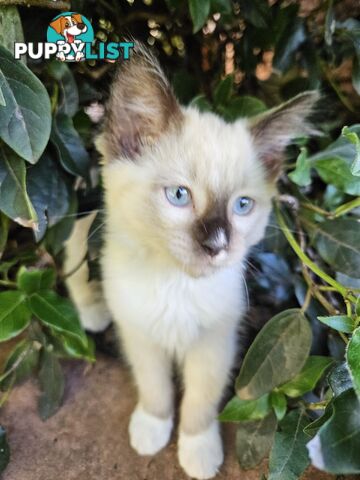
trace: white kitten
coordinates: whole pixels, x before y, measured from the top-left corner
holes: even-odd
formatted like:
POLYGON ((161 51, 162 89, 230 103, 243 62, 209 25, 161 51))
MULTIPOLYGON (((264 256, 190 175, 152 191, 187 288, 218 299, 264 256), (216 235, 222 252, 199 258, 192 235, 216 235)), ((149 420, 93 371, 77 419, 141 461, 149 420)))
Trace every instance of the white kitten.
MULTIPOLYGON (((103 156, 103 177, 107 217, 102 263, 104 297, 118 330, 138 388, 139 400, 130 421, 129 431, 131 445, 140 455, 153 455, 167 444, 172 430, 174 414, 172 372, 173 361, 181 367, 184 391, 181 407, 178 446, 179 462, 189 476, 200 479, 213 478, 224 460, 217 416, 217 411, 237 347, 237 329, 245 308, 243 289, 243 261, 250 247, 262 238, 271 207, 271 199, 275 192, 275 182, 281 168, 281 154, 295 135, 310 132, 305 120, 318 96, 313 92, 305 93, 278 108, 250 121, 242 120, 229 124, 213 114, 179 106, 156 60, 140 46, 129 62, 124 62, 113 82, 102 131, 96 145, 103 156)), ((70 291, 78 307, 85 326, 96 330, 109 318, 104 306, 102 318, 93 318, 94 306, 89 314, 89 298, 97 287, 85 284, 80 277, 81 273, 70 283, 70 291)), ((73 259, 82 256, 75 253, 80 243, 71 241, 73 259)), ((70 256, 67 262, 68 271, 71 265, 70 256)))

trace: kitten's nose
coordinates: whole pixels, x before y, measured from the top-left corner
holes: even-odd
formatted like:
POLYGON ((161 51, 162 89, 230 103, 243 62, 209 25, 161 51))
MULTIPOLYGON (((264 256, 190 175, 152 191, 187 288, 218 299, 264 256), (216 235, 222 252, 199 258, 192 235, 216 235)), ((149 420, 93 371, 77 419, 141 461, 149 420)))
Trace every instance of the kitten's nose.
POLYGON ((214 257, 224 250, 228 249, 228 236, 223 228, 218 228, 208 237, 201 243, 202 248, 206 253, 212 257, 214 257))

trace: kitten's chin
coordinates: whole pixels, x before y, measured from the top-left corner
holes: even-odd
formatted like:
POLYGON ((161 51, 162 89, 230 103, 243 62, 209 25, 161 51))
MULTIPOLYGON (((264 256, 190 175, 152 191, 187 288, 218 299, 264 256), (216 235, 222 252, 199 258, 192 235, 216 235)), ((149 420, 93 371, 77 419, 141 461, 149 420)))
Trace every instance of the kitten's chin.
POLYGON ((228 268, 232 265, 241 261, 241 259, 234 260, 233 258, 231 259, 229 255, 224 252, 224 255, 219 255, 215 257, 204 256, 199 262, 198 258, 194 263, 185 264, 179 261, 179 268, 191 277, 194 278, 208 277, 222 269, 228 268))

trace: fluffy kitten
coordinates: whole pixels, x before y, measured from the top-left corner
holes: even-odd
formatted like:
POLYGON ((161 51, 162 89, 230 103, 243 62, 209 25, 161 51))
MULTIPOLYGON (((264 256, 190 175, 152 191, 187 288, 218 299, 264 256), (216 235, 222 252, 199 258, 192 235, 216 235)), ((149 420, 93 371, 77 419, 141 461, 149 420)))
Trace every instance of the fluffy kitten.
MULTIPOLYGON (((174 398, 172 379, 173 362, 180 366, 184 385, 178 439, 178 456, 180 464, 189 476, 199 479, 213 478, 223 461, 223 452, 217 416, 217 410, 236 351, 237 328, 245 309, 243 282, 244 259, 250 247, 262 239, 271 207, 271 199, 276 191, 275 183, 280 171, 282 154, 292 137, 310 132, 306 119, 318 97, 316 92, 307 92, 257 118, 227 123, 213 113, 201 113, 196 108, 179 106, 157 61, 144 48, 138 48, 129 62, 124 62, 115 77, 106 110, 102 132, 97 141, 97 146, 103 157, 102 169, 107 217, 105 239, 102 261, 104 297, 117 327, 138 388, 139 400, 129 422, 130 445, 141 455, 153 455, 168 443, 173 426, 174 398)), ((69 278, 69 288, 87 328, 97 330, 107 322, 108 315, 95 293, 99 286, 86 284, 86 266, 69 278)), ((69 246, 68 269, 79 256, 81 229, 78 225, 69 246)))

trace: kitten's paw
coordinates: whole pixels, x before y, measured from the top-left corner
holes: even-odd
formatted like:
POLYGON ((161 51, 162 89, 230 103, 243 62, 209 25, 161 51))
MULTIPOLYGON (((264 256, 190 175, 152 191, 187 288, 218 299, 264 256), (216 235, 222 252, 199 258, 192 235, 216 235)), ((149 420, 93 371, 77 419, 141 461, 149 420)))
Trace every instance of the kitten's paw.
POLYGON ((99 332, 104 331, 111 322, 110 314, 107 309, 104 303, 99 301, 91 304, 86 305, 78 306, 79 313, 82 326, 88 331, 96 333, 99 332))
POLYGON ((173 424, 173 418, 163 419, 154 416, 146 412, 142 407, 138 405, 132 414, 129 426, 130 444, 140 455, 153 455, 162 449, 169 441, 173 424))
POLYGON ((213 422, 207 430, 195 435, 190 435, 180 431, 178 443, 178 452, 179 462, 182 467, 189 476, 201 480, 209 479, 215 476, 219 468, 223 462, 223 453, 222 442, 219 430, 219 426, 217 422, 213 422))

